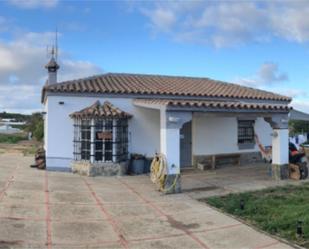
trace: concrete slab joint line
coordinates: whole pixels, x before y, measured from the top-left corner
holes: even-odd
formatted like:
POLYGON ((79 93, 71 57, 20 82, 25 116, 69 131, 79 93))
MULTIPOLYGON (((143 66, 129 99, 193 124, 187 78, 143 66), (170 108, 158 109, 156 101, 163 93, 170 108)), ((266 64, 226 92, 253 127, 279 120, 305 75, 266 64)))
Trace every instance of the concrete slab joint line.
POLYGON ((45 196, 45 201, 46 217, 46 221, 47 231, 46 229, 47 237, 47 242, 46 242, 48 249, 50 249, 52 248, 51 231, 51 226, 50 209, 49 197, 48 182, 48 174, 46 170, 45 172, 45 184, 44 188, 45 196))
MULTIPOLYGON (((121 184, 126 186, 129 190, 139 197, 141 200, 152 208, 158 213, 164 216, 167 220, 175 225, 177 224, 177 222, 174 218, 169 215, 166 214, 157 206, 139 193, 132 187, 130 185, 119 179, 119 182, 121 182, 121 184)), ((203 242, 191 232, 188 230, 182 227, 177 228, 182 231, 192 239, 203 248, 206 249, 211 249, 203 242)))
POLYGON ((8 178, 6 181, 5 185, 1 192, 0 193, 0 202, 1 202, 5 194, 5 193, 8 189, 10 185, 14 182, 15 176, 16 173, 19 166, 16 166, 14 170, 13 171, 13 172, 8 178))
POLYGON ((108 222, 110 223, 114 231, 117 235, 120 243, 123 248, 129 248, 128 243, 124 236, 121 232, 116 222, 108 212, 105 208, 103 204, 97 196, 95 192, 91 186, 85 178, 86 177, 81 177, 85 184, 89 190, 92 196, 95 200, 98 207, 102 213, 104 217, 106 217, 108 222))

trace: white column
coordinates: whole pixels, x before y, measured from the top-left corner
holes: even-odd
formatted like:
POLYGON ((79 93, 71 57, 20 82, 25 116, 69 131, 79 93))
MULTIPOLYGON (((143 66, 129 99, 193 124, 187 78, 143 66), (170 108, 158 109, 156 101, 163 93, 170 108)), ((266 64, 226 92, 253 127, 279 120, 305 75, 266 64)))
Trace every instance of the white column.
POLYGON ((183 124, 188 121, 192 119, 192 114, 184 112, 166 112, 165 108, 160 109, 160 152, 166 156, 168 169, 166 173, 169 175, 176 174, 180 174, 180 130, 183 124))
POLYGON ((91 135, 90 139, 91 143, 90 146, 90 162, 93 163, 94 163, 95 158, 94 153, 95 155, 95 142, 94 144, 95 140, 95 123, 94 119, 91 119, 91 135))
POLYGON ((289 134, 288 129, 273 129, 272 148, 272 163, 275 165, 284 165, 289 163, 289 153, 288 148, 289 138, 289 134))

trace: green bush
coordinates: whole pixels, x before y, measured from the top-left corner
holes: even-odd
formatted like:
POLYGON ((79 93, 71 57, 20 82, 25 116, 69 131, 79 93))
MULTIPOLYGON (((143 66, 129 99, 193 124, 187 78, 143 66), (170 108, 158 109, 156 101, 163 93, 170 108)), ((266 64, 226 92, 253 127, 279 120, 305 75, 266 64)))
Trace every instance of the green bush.
POLYGON ((42 141, 44 136, 44 123, 43 118, 41 113, 33 113, 27 122, 25 129, 26 132, 30 132, 32 133, 34 138, 39 141, 42 141))
POLYGON ((44 136, 44 127, 43 120, 39 120, 37 123, 33 134, 36 139, 36 140, 41 141, 42 141, 42 140, 44 136))
POLYGON ((18 142, 23 140, 27 140, 27 137, 23 134, 0 134, 0 143, 5 143, 14 144, 18 143, 18 142))

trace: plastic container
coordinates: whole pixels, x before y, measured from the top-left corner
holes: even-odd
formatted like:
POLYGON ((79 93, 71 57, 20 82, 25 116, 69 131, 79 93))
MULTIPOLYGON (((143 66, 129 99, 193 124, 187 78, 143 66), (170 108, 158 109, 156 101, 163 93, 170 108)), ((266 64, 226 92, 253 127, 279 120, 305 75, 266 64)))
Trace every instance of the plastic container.
POLYGON ((131 165, 131 173, 134 174, 139 175, 137 174, 142 174, 144 173, 145 163, 145 159, 133 159, 131 165))
POLYGON ((146 158, 145 160, 144 173, 146 174, 150 173, 150 169, 153 158, 146 158))

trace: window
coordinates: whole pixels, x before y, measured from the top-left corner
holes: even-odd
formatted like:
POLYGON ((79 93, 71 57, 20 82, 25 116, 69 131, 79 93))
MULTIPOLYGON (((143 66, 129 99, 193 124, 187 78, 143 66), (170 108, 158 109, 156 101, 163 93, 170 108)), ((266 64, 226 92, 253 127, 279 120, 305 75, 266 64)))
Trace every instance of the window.
POLYGON ((256 123, 252 120, 238 120, 238 144, 241 150, 242 149, 246 149, 253 148, 255 143, 254 136, 254 123, 256 123))
POLYGON ((125 160, 127 159, 128 151, 128 121, 127 119, 117 120, 117 136, 116 134, 117 140, 116 139, 117 143, 116 149, 117 157, 121 159, 119 160, 125 160))
MULTIPOLYGON (((113 161, 113 144, 117 142, 112 140, 114 139, 116 134, 113 134, 113 120, 109 119, 106 119, 104 125, 104 136, 103 140, 104 146, 104 157, 105 161, 113 161)), ((116 160, 117 162, 117 159, 116 160)))
POLYGON ((90 158, 90 154, 91 140, 91 131, 90 120, 82 120, 81 123, 81 160, 89 160, 90 158))
POLYGON ((102 161, 103 159, 103 141, 100 135, 103 131, 103 120, 96 120, 95 123, 95 157, 95 161, 102 161))
POLYGON ((75 160, 85 160, 97 162, 119 162, 124 161, 128 159, 128 120, 124 118, 101 118, 89 120, 75 119, 74 142, 74 156, 75 160), (92 150, 92 146, 93 148, 93 153, 92 150))

